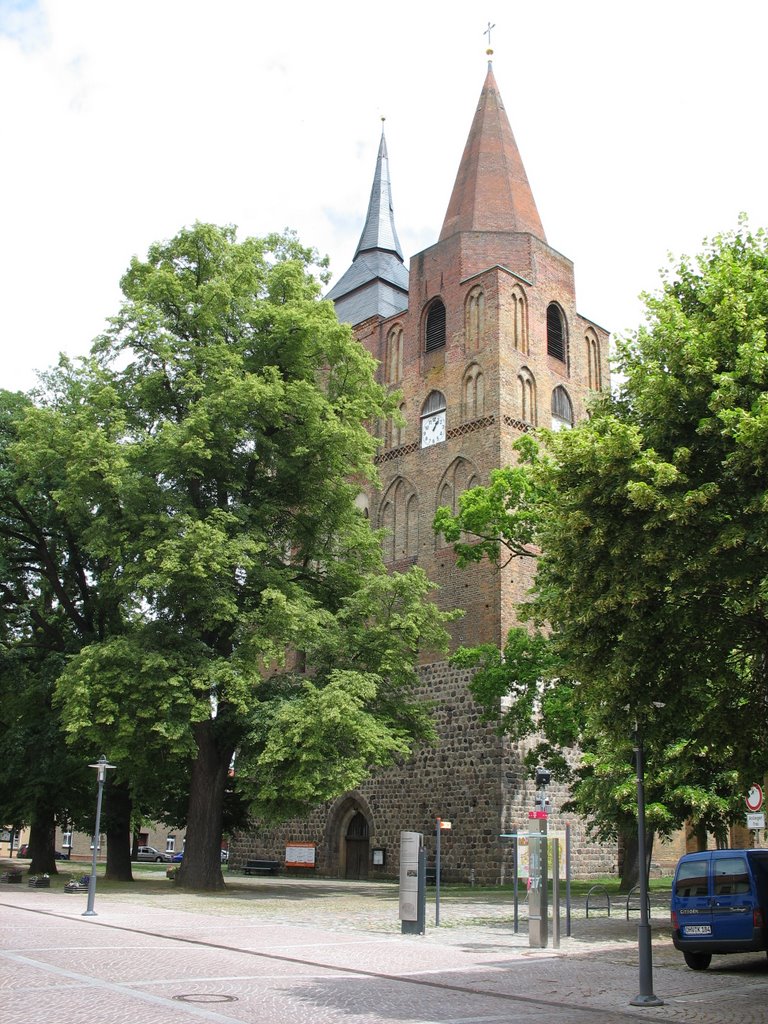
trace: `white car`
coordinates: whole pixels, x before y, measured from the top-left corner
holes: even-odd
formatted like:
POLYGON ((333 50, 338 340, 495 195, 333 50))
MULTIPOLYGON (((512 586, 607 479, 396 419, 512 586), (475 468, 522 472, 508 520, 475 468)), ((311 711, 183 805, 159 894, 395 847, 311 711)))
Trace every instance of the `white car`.
POLYGON ((164 862, 169 862, 171 859, 171 855, 160 851, 152 847, 139 845, 136 858, 137 861, 164 862))

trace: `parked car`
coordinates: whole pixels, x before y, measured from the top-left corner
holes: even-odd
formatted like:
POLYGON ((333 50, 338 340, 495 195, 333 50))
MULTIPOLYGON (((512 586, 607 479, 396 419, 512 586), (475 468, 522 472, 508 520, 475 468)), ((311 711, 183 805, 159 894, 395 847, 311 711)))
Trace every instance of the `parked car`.
MULTIPOLYGON (((18 850, 17 857, 22 858, 27 858, 30 856, 28 844, 22 844, 18 850)), ((60 851, 54 851, 54 858, 57 860, 67 860, 69 859, 68 855, 60 851)))
MULTIPOLYGON (((183 859, 183 850, 173 855, 171 859, 174 862, 181 862, 183 859)), ((221 863, 227 863, 229 854, 227 850, 221 849, 221 863)))
POLYGON ((171 855, 160 851, 155 848, 147 846, 140 846, 138 849, 136 859, 138 861, 163 862, 169 862, 171 859, 171 855))
POLYGON ((768 850, 733 849, 703 851, 683 856, 676 867, 671 900, 671 917, 674 947, 682 952, 687 966, 693 970, 704 970, 710 965, 713 954, 741 953, 768 950, 768 850))

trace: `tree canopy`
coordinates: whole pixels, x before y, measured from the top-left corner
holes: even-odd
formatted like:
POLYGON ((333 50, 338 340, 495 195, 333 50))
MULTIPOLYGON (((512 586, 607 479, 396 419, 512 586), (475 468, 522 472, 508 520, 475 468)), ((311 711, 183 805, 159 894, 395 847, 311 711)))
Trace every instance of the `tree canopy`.
POLYGON ((382 564, 380 544, 356 502, 362 480, 372 478, 375 442, 365 425, 394 411, 397 402, 375 383, 373 361, 319 294, 317 255, 289 233, 238 242, 234 229, 197 224, 132 262, 121 283, 126 300, 88 359, 78 366, 62 359, 20 424, 13 453, 22 473, 69 530, 89 561, 79 581, 99 596, 96 626, 70 653, 56 684, 58 705, 69 741, 107 755, 129 782, 169 759, 188 763, 190 774, 187 843, 179 880, 198 889, 221 886, 219 850, 224 797, 235 765, 235 783, 263 813, 286 815, 361 781, 370 771, 432 735, 429 716, 412 696, 419 647, 444 647, 447 638, 423 573, 389 577, 382 564))

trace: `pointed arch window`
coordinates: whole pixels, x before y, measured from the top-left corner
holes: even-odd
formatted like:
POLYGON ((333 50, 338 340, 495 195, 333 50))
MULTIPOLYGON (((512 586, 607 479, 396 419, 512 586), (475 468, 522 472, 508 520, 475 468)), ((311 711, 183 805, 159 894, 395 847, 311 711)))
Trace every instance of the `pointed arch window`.
POLYGON ((390 384, 394 384, 402 380, 403 366, 403 330, 400 325, 396 325, 390 330, 387 340, 386 365, 386 381, 390 384))
POLYGON ((465 305, 465 346, 468 351, 477 351, 482 345, 485 328, 485 297, 483 289, 478 287, 472 290, 468 296, 465 305))
POLYGON ((525 355, 529 355, 527 304, 524 292, 519 287, 515 287, 512 292, 512 320, 513 348, 525 355))
POLYGON ((445 346, 446 342, 446 310, 442 300, 436 299, 430 306, 427 312, 425 326, 425 348, 427 352, 433 351, 445 346))
POLYGON ((355 505, 365 519, 369 519, 370 509, 368 496, 364 492, 360 492, 355 499, 355 505))
POLYGON ((518 379, 520 399, 521 420, 525 423, 535 426, 537 422, 536 391, 536 386, 534 376, 527 367, 522 367, 518 375, 518 379))
POLYGON ((481 368, 476 364, 471 364, 465 372, 462 391, 463 407, 463 421, 468 421, 482 417, 484 413, 484 377, 481 368))
POLYGON ((547 307, 547 354, 562 362, 566 362, 566 332, 563 314, 558 304, 553 302, 547 307))
POLYGON ((379 525, 384 531, 382 542, 383 546, 383 557, 385 562, 397 561, 406 558, 414 558, 418 557, 419 539, 419 500, 418 495, 412 485, 402 478, 397 478, 389 488, 381 504, 379 514, 379 525))
POLYGON ((395 555, 396 504, 394 493, 381 504, 379 514, 379 525, 383 532, 382 537, 382 555, 385 563, 394 561, 395 555))
POLYGON ((558 386, 552 392, 552 430, 572 429, 574 420, 572 403, 568 394, 564 387, 558 386))
MULTIPOLYGON (((405 425, 400 425, 393 420, 392 423, 392 447, 396 448, 401 446, 404 442, 405 432, 405 425)), ((406 406, 403 402, 399 407, 399 411, 402 417, 405 418, 405 412, 406 406)))
POLYGON ((588 385, 591 390, 600 390, 602 386, 602 382, 600 360, 600 351, 599 342, 595 333, 591 329, 586 332, 585 337, 587 363, 588 371, 588 385))
MULTIPOLYGON (((480 478, 477 469, 469 460, 461 456, 454 460, 445 472, 437 490, 436 501, 436 507, 447 507, 455 514, 458 508, 459 498, 462 493, 472 487, 478 486, 480 478)), ((437 548, 446 546, 445 536, 441 534, 436 537, 435 544, 437 548)))

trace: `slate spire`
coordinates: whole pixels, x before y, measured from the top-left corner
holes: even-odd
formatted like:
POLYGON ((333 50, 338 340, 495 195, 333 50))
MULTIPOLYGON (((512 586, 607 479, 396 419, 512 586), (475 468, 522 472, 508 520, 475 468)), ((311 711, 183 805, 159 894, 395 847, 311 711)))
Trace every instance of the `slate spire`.
POLYGON ((355 258, 363 252, 375 250, 389 251, 397 254, 402 262, 404 258, 395 227, 389 170, 389 164, 383 124, 382 131, 366 220, 356 251, 355 258))
POLYGON ((544 231, 516 142, 489 61, 487 75, 459 168, 440 236, 440 241, 460 232, 514 232, 529 233, 546 242, 544 231))
POLYGON ((351 266, 325 297, 334 301, 339 319, 354 325, 372 316, 388 317, 407 308, 408 286, 408 273, 395 226, 386 142, 383 126, 365 224, 351 266))

